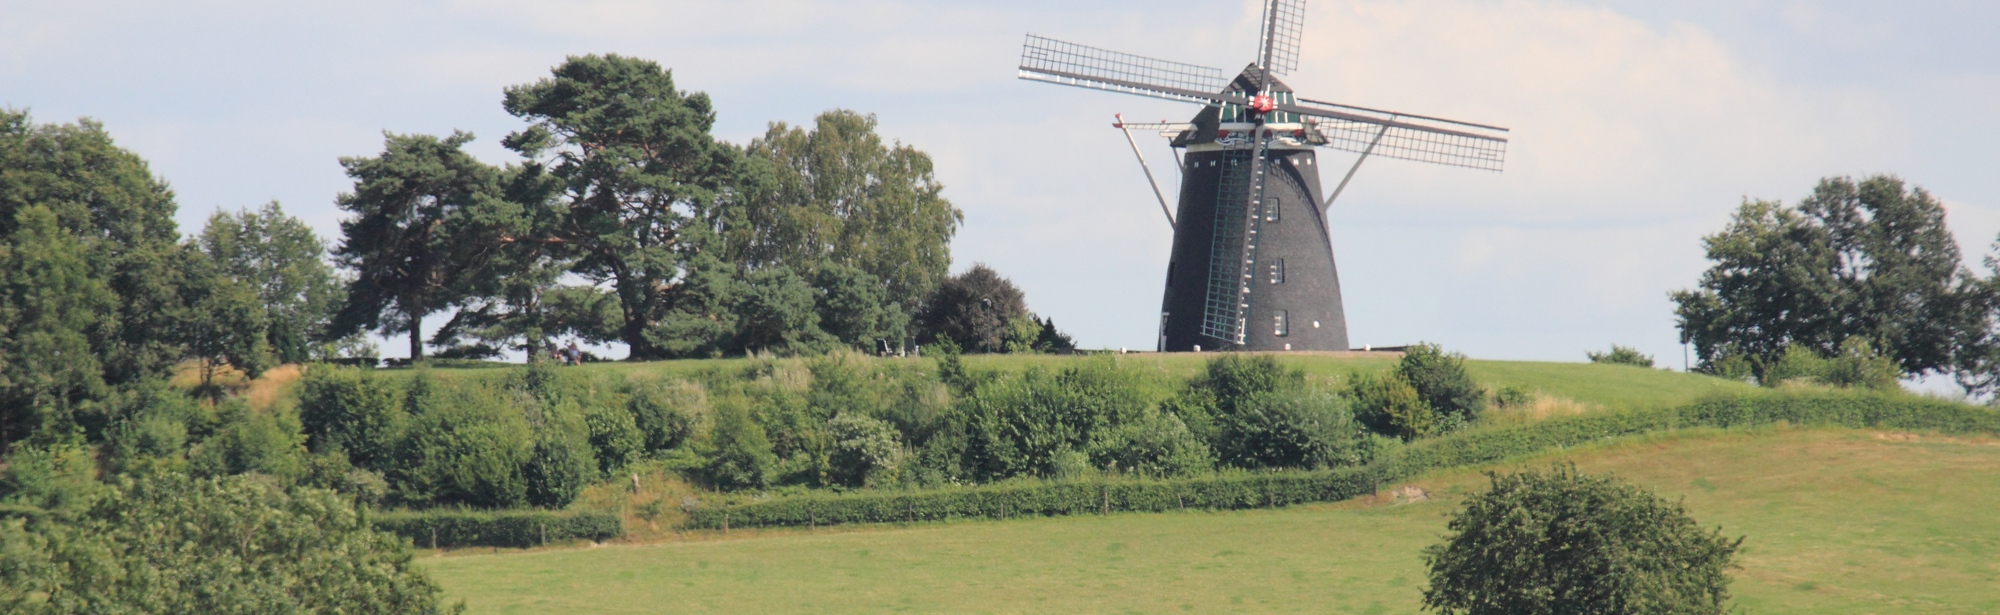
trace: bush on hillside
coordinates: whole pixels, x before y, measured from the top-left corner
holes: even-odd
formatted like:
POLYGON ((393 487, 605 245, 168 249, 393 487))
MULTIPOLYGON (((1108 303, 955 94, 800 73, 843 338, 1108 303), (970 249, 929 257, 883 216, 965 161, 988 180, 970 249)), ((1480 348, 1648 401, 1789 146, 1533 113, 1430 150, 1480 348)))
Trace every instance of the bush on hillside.
POLYGON ((452 381, 427 372, 417 374, 409 384, 405 405, 410 421, 387 474, 395 501, 417 506, 460 505, 489 508, 519 507, 527 502, 527 485, 522 472, 535 450, 535 432, 516 404, 508 403, 509 398, 490 388, 452 381))
MULTIPOLYGON (((987 353, 1005 352, 1016 321, 1026 319, 1028 314, 1021 291, 1009 280, 982 264, 976 264, 964 273, 945 279, 925 302, 917 317, 920 341, 927 344, 942 339, 949 339, 966 352, 987 353)), ((1040 332, 1037 325, 1025 338, 1030 345, 1040 332)))
POLYGON ((1401 374, 1394 371, 1382 374, 1356 374, 1348 384, 1354 400, 1354 413, 1359 423, 1370 432, 1409 441, 1429 434, 1433 431, 1437 418, 1431 408, 1401 374))
POLYGON ((899 480, 904 460, 904 450, 896 429, 887 422, 859 414, 848 413, 836 416, 828 422, 828 434, 833 443, 828 462, 828 480, 834 484, 852 487, 890 485, 899 480))
POLYGON ((393 464, 394 451, 407 418, 403 410, 398 390, 385 379, 368 370, 325 364, 309 366, 300 382, 298 412, 308 445, 313 451, 342 450, 356 466, 381 471, 393 464))
POLYGON ((1002 376, 981 386, 959 404, 958 411, 966 436, 963 472, 977 480, 988 481, 1020 476, 1057 476, 1057 460, 1066 454, 1084 455, 1101 431, 1136 418, 1153 404, 1141 389, 1137 374, 1120 366, 1112 356, 1073 362, 1055 370, 1036 366, 1020 373, 1002 376))
POLYGON ((705 438, 709 429, 708 391, 701 383, 678 379, 667 379, 659 381, 632 385, 626 409, 632 413, 636 426, 644 436, 645 451, 657 452, 684 447, 705 438))
POLYGON ((1425 343, 1410 346, 1395 368, 1395 372, 1409 384, 1428 407, 1437 414, 1440 424, 1469 424, 1485 409, 1485 393, 1468 375, 1464 366, 1465 356, 1458 353, 1444 353, 1438 345, 1425 343))
POLYGON ((1242 468, 1312 469, 1356 465, 1364 461, 1359 442, 1361 427, 1356 422, 1348 400, 1332 393, 1299 386, 1294 386, 1236 401, 1233 411, 1218 417, 1218 436, 1215 448, 1223 463, 1242 468))
POLYGON ((1137 417, 1105 430, 1093 444, 1088 456, 1092 465, 1146 476, 1163 477, 1191 476, 1211 471, 1215 468, 1214 455, 1206 445, 1190 431, 1176 415, 1149 409, 1137 417))
POLYGON ((1587 357, 1591 363, 1629 365, 1650 368, 1655 366, 1653 357, 1644 354, 1636 349, 1619 345, 1613 344, 1608 352, 1601 353, 1595 352, 1586 352, 1587 357))
POLYGON ((1834 386, 1894 390, 1899 388, 1900 372, 1891 358, 1878 353, 1866 340, 1856 337, 1843 342, 1839 353, 1832 357, 1823 357, 1810 349, 1796 344, 1786 347, 1776 360, 1765 367, 1760 381, 1766 386, 1774 386, 1791 380, 1834 386))
POLYGON ((1468 499, 1463 510, 1452 519, 1445 541, 1424 551, 1430 580, 1423 598, 1426 607, 1448 615, 1508 615, 1522 613, 1719 614, 1724 612, 1733 557, 1741 543, 1699 526, 1682 507, 1615 478, 1577 473, 1573 467, 1557 466, 1550 471, 1490 476, 1491 489, 1468 499))
POLYGON ((703 474, 708 483, 723 489, 741 489, 762 488, 767 484, 776 459, 764 429, 751 418, 750 413, 735 400, 729 400, 714 407, 713 448, 703 474))

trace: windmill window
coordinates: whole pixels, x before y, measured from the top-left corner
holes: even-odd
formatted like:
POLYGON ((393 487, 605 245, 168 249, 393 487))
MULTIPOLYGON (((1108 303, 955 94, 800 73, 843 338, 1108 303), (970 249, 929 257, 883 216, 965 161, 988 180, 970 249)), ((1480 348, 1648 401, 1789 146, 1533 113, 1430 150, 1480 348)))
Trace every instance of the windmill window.
POLYGON ((1265 217, 1265 222, 1278 222, 1281 218, 1280 212, 1281 208, 1281 199, 1278 197, 1271 197, 1266 200, 1265 217))
POLYGON ((1270 265, 1270 284, 1283 284, 1285 280, 1284 259, 1273 259, 1270 265))
POLYGON ((1278 310, 1274 312, 1274 335, 1278 337, 1286 337, 1288 334, 1288 314, 1286 310, 1278 310))

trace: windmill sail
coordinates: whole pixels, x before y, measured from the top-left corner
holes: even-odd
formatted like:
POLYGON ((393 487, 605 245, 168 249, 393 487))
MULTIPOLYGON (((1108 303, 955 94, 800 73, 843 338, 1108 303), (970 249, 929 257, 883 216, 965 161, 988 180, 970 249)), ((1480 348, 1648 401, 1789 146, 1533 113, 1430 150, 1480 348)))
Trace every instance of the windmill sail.
POLYGON ((1314 123, 1314 129, 1326 138, 1328 147, 1356 153, 1372 148, 1373 155, 1413 161, 1493 171, 1503 171, 1508 129, 1425 116, 1312 101, 1302 101, 1313 105, 1278 104, 1278 109, 1297 113, 1314 123))
POLYGON ((1018 74, 1023 79, 1146 96, 1184 102, 1209 103, 1228 82, 1219 69, 1145 57, 1051 39, 1029 34, 1024 46, 1018 74))
POLYGON ((1305 0, 1269 0, 1265 6, 1259 54, 1259 64, 1274 73, 1287 74, 1297 69, 1302 27, 1304 22, 1305 0))

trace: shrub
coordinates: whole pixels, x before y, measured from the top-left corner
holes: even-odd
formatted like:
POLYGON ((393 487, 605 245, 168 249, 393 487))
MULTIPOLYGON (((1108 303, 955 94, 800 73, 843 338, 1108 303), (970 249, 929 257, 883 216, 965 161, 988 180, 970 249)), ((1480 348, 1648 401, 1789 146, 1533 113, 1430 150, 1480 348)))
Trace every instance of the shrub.
POLYGON ((1520 613, 1721 614, 1728 599, 1729 569, 1741 539, 1727 540, 1716 530, 1704 530, 1679 506, 1612 477, 1578 474, 1573 467, 1558 466, 1546 473, 1528 472, 1502 476, 1489 473, 1492 488, 1467 500, 1463 509, 1449 524, 1445 542, 1425 549, 1430 585, 1423 596, 1426 607, 1451 615, 1506 615, 1520 613))
POLYGON ((708 391, 700 383, 677 379, 676 378, 632 387, 627 407, 633 416, 636 426, 644 436, 645 450, 655 452, 682 447, 706 436, 709 420, 708 391))
POLYGON ((222 427, 193 448, 189 455, 189 470, 197 477, 221 476, 257 472, 287 479, 296 479, 305 471, 306 452, 296 419, 287 414, 275 412, 253 412, 241 399, 231 399, 217 406, 217 415, 222 427))
POLYGON ((332 365, 312 365, 301 380, 298 409, 301 425, 311 450, 322 451, 337 448, 344 451, 356 465, 380 471, 391 465, 395 447, 407 417, 400 406, 397 391, 387 380, 368 370, 332 365))
POLYGON ((576 442, 574 437, 563 429, 545 424, 536 434, 531 456, 523 470, 525 503, 545 508, 559 509, 572 503, 590 481, 598 475, 598 470, 585 447, 576 442))
POLYGON ((1089 456, 1091 462, 1097 467, 1115 468, 1145 476, 1189 476, 1213 470, 1215 465, 1214 453, 1173 414, 1149 410, 1134 419, 1126 421, 1106 431, 1092 446, 1089 456))
POLYGON ((375 529, 402 537, 415 546, 430 548, 489 547, 526 548, 578 540, 607 541, 623 535, 622 519, 615 513, 600 511, 570 511, 558 512, 535 510, 480 511, 460 510, 428 510, 424 511, 395 511, 375 515, 371 520, 375 529))
POLYGON ((1461 354, 1444 352, 1435 344, 1418 344, 1409 347, 1395 368, 1395 372, 1409 383, 1426 405, 1441 418, 1462 423, 1469 422, 1484 410, 1485 392, 1473 382, 1464 368, 1465 357, 1461 354))
POLYGON ((523 505, 528 493, 522 470, 535 450, 535 433, 517 405, 490 388, 449 382, 425 371, 411 380, 405 400, 410 422, 396 453, 397 462, 386 471, 396 501, 417 505, 463 505, 488 508, 502 508, 523 505))
POLYGON ((704 473, 708 482, 722 489, 738 489, 761 488, 767 484, 769 474, 776 460, 764 430, 735 399, 716 405, 713 439, 713 450, 704 473))
POLYGON ((1350 382, 1356 418, 1361 425, 1371 432, 1402 439, 1406 441, 1430 434, 1436 419, 1435 413, 1400 373, 1391 372, 1377 375, 1357 374, 1350 382))
POLYGON ((1035 367, 1014 376, 1005 377, 983 384, 960 404, 961 419, 966 422, 966 459, 963 466, 976 480, 997 480, 1017 476, 1054 476, 1057 453, 1087 451, 1099 431, 1135 418, 1152 405, 1140 388, 1136 374, 1120 367, 1112 356, 1075 362, 1057 370, 1035 367))
POLYGON ((1613 344, 1608 352, 1603 353, 1593 352, 1585 353, 1591 363, 1630 365, 1648 368, 1654 367, 1655 363, 1653 357, 1644 354, 1633 348, 1613 344))
POLYGON ((836 484, 851 486, 880 486, 897 482, 903 463, 903 449, 896 430, 886 422, 857 414, 841 414, 828 422, 829 434, 834 444, 829 459, 829 480, 836 484))
POLYGON ((610 477, 638 459, 644 448, 645 436, 636 425, 634 415, 623 408, 612 406, 593 405, 583 409, 583 418, 589 434, 588 438, 597 466, 595 475, 610 477))
MULTIPOLYGON (((927 344, 942 339, 948 339, 967 352, 993 353, 1005 351, 1008 339, 1013 336, 1015 322, 1028 316, 1022 292, 1009 280, 982 264, 976 264, 964 273, 945 279, 925 301, 917 317, 920 341, 927 344)), ((1026 336, 1029 344, 1039 332, 1038 326, 1026 336)))
POLYGON ((1899 389, 1900 371, 1892 359, 1879 353, 1864 338, 1850 337, 1842 343, 1840 350, 1832 357, 1824 357, 1810 349, 1796 344, 1787 346, 1779 357, 1766 366, 1760 381, 1767 387, 1790 381, 1801 381, 1841 387, 1855 387, 1891 390, 1899 389))
POLYGON ((1534 402, 1534 394, 1527 388, 1515 385, 1511 385, 1499 389, 1495 394, 1495 405, 1504 408, 1513 408, 1524 407, 1534 402))
POLYGON ((1300 387, 1288 388, 1256 395, 1236 403, 1234 412, 1221 416, 1217 451, 1223 463, 1243 468, 1282 468, 1309 469, 1359 464, 1362 460, 1355 442, 1360 431, 1347 400, 1327 392, 1300 387))

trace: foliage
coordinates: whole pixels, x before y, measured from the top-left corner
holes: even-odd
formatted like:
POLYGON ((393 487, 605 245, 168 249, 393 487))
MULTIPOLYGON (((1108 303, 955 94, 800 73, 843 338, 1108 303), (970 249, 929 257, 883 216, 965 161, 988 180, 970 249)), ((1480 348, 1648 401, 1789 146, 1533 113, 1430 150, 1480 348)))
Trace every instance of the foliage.
POLYGON ((201 386, 212 400, 220 393, 213 386, 214 373, 223 365, 234 367, 253 378, 277 362, 268 338, 268 314, 258 295, 258 290, 246 282, 224 274, 207 257, 197 255, 184 261, 189 265, 181 291, 191 307, 185 332, 186 352, 201 363, 201 386))
POLYGON ((526 503, 544 508, 559 509, 572 503, 587 484, 600 475, 598 467, 587 447, 578 443, 559 426, 545 423, 537 432, 534 438, 531 455, 525 466, 521 468, 526 503))
POLYGON ((454 386, 427 372, 412 379, 405 398, 409 424, 397 448, 396 463, 386 471, 396 501, 419 504, 458 505, 492 508, 518 506, 528 502, 528 484, 523 472, 531 459, 541 459, 540 441, 522 412, 506 403, 500 394, 485 387, 454 386))
POLYGON ((904 144, 884 142, 876 131, 876 117, 837 108, 818 115, 810 129, 777 122, 745 148, 748 156, 772 176, 744 211, 745 223, 731 231, 730 243, 743 253, 740 261, 752 267, 787 266, 800 272, 817 271, 832 311, 873 311, 839 297, 869 296, 883 313, 858 315, 852 319, 827 318, 828 330, 850 346, 872 343, 876 339, 902 339, 905 324, 934 289, 944 281, 950 264, 949 243, 964 215, 942 196, 930 156, 904 144))
POLYGON ((218 429, 189 451, 189 470, 196 477, 225 476, 255 472, 289 480, 299 478, 305 471, 306 451, 297 418, 288 414, 252 411, 242 400, 232 399, 217 405, 218 429))
POLYGON ((1436 344, 1417 344, 1409 347, 1395 368, 1395 373, 1415 389, 1419 398, 1444 422, 1470 423, 1484 410, 1485 393, 1468 375, 1464 368, 1465 356, 1458 353, 1445 353, 1436 344))
POLYGON ((1218 416, 1218 436, 1214 447, 1224 463, 1243 468, 1278 468, 1311 469, 1356 465, 1364 461, 1356 442, 1361 430, 1346 399, 1326 391, 1303 387, 1289 387, 1237 400, 1232 411, 1218 416))
POLYGON ((264 310, 264 338, 278 363, 301 363, 334 356, 332 347, 319 343, 341 299, 342 283, 326 260, 327 246, 303 221, 289 215, 274 201, 252 211, 247 209, 236 213, 219 211, 211 216, 196 242, 221 275, 249 285, 256 293, 256 304, 264 310))
POLYGON ((713 406, 713 449, 704 477, 714 485, 727 489, 761 488, 766 484, 776 459, 763 427, 752 419, 747 409, 734 399, 713 406))
MULTIPOLYGON (((184 356, 184 340, 178 335, 190 313, 178 287, 187 252, 180 244, 172 192, 138 156, 116 145, 100 123, 85 119, 72 124, 34 124, 26 112, 0 108, 0 244, 15 244, 3 279, 15 289, 10 316, 0 317, 0 326, 9 329, 1 338, 19 345, 0 353, 0 362, 39 365, 30 373, 10 374, 4 408, 38 408, 33 416, 67 412, 57 398, 79 401, 107 392, 92 383, 116 386, 163 375, 184 356), (63 352, 61 361, 48 354, 81 342, 89 344, 88 352, 63 352), (35 284, 50 284, 33 292, 48 297, 23 298, 35 284), (40 405, 18 405, 23 398, 41 398, 40 405), (59 331, 80 332, 82 339, 59 331)), ((0 427, 0 444, 21 436, 16 426, 0 427)))
POLYGON ((623 520, 615 513, 587 510, 559 512, 532 510, 483 511, 437 509, 420 511, 392 511, 373 515, 370 520, 375 530, 396 535, 421 548, 501 547, 526 548, 576 541, 606 541, 623 535, 623 520))
POLYGON ((1650 368, 1655 366, 1653 357, 1644 354, 1636 349, 1619 345, 1613 344, 1609 351, 1603 353, 1593 352, 1586 352, 1587 356, 1591 363, 1629 365, 1650 368))
POLYGON ((1877 175, 1857 181, 1843 177, 1822 179, 1811 195, 1789 208, 1772 201, 1746 201, 1723 232, 1703 238, 1708 257, 1714 264, 1702 276, 1697 289, 1672 292, 1683 340, 1692 342, 1705 371, 1716 372, 1718 360, 1733 353, 1747 356, 1752 367, 1774 364, 1789 345, 1799 345, 1822 356, 1832 356, 1850 336, 1876 341, 1903 372, 1915 374, 1953 371, 1962 346, 1985 332, 1992 315, 1981 288, 1961 264, 1958 248, 1945 224, 1943 203, 1921 188, 1908 189, 1899 178, 1877 175))
POLYGON ((820 316, 816 309, 816 292, 804 279, 788 267, 780 266, 756 271, 747 277, 736 312, 737 328, 735 342, 744 352, 776 354, 780 356, 823 352, 839 341, 820 329, 820 316))
POLYGON ((1355 399, 1355 412, 1357 420, 1370 432, 1395 437, 1407 441, 1428 435, 1433 431, 1437 419, 1436 414, 1402 375, 1394 371, 1381 375, 1358 374, 1351 380, 1350 389, 1355 399))
POLYGON ((1194 476, 1215 469, 1215 458, 1208 446, 1190 431, 1177 415, 1148 409, 1138 416, 1107 429, 1091 444, 1089 460, 1093 466, 1153 477, 1194 476))
MULTIPOLYGON (((1319 471, 1246 474, 1214 473, 1176 481, 1118 481, 1109 483, 1110 510, 1170 510, 1179 501, 1189 507, 1227 509, 1302 502, 1335 501, 1374 491, 1373 485, 1400 481, 1438 470, 1474 466, 1609 438, 1696 427, 1731 428, 1779 425, 1934 431, 1951 434, 2000 435, 2000 411, 1910 395, 1862 391, 1790 393, 1759 391, 1746 395, 1713 396, 1683 406, 1597 413, 1510 426, 1473 428, 1371 453, 1366 466, 1319 471), (1360 481, 1358 489, 1317 487, 1266 498, 1258 489, 1307 485, 1329 480, 1360 481), (1224 496, 1195 495, 1192 490, 1210 485, 1253 489, 1224 496), (1120 496, 1120 485, 1156 484, 1173 486, 1140 491, 1153 495, 1120 496)), ((902 492, 877 491, 838 495, 820 493, 696 510, 689 515, 689 527, 718 528, 727 510, 732 526, 824 524, 846 522, 885 522, 1094 513, 1103 509, 1089 507, 1090 497, 1106 497, 1106 492, 1087 483, 1005 482, 986 486, 902 492)))
POLYGON ((1742 539, 1725 539, 1718 530, 1704 530, 1679 506, 1613 477, 1578 474, 1573 467, 1557 466, 1548 472, 1525 472, 1501 476, 1489 473, 1491 489, 1468 499, 1462 511, 1451 520, 1446 541, 1425 550, 1430 582, 1424 596, 1425 606, 1443 613, 1474 615, 1526 613, 1639 614, 1723 613, 1728 599, 1729 570, 1742 539))
MULTIPOLYGON (((926 343, 947 338, 964 351, 990 353, 1007 351, 1007 340, 1013 336, 1013 323, 1028 318, 1022 292, 1011 282, 983 264, 976 264, 964 273, 945 279, 925 302, 917 318, 919 326, 919 339, 926 343)), ((1030 344, 1039 331, 1038 327, 1026 336, 1030 344)))
POLYGON ((1191 509, 1224 510, 1271 507, 1310 502, 1336 501, 1374 492, 1375 478, 1364 470, 1351 468, 1316 472, 1211 474, 1187 478, 1070 482, 1015 482, 986 486, 915 491, 866 491, 778 498, 732 506, 701 507, 689 512, 687 527, 705 529, 728 527, 788 526, 935 521, 1091 514, 1133 511, 1159 512, 1191 509))
POLYGON ((887 422, 859 414, 843 413, 830 420, 827 425, 833 446, 829 461, 831 481, 835 484, 850 486, 882 486, 897 483, 902 468, 904 452, 897 430, 887 422))
POLYGON ((967 447, 962 467, 967 476, 982 481, 1018 476, 1056 476, 1056 461, 1066 453, 1084 454, 1103 430, 1138 417, 1151 403, 1136 386, 1137 373, 1121 368, 1110 356, 1080 361, 1058 370, 1032 368, 1013 377, 1000 377, 982 384, 963 400, 958 411, 964 423, 967 447))
POLYGON ((176 613, 443 612, 441 590, 416 566, 410 549, 394 536, 374 531, 341 495, 318 489, 284 489, 256 477, 196 479, 171 473, 119 479, 103 496, 52 515, 0 520, 0 611, 14 613, 137 612, 176 613))
POLYGON ((709 428, 710 414, 707 389, 701 383, 678 379, 668 379, 660 381, 633 385, 627 407, 634 417, 635 424, 644 437, 644 448, 650 452, 658 452, 692 445, 706 438, 709 428))
POLYGON ((357 274, 326 336, 343 337, 362 330, 377 329, 385 333, 408 332, 411 358, 423 358, 422 319, 459 302, 467 280, 501 245, 480 222, 489 216, 484 210, 511 208, 500 196, 500 172, 472 157, 462 149, 474 136, 458 131, 450 137, 385 133, 385 150, 380 156, 341 158, 341 163, 355 183, 354 191, 337 196, 338 205, 354 217, 341 223, 344 239, 334 253, 337 262, 357 274))
POLYGON ((102 339, 104 325, 101 316, 116 300, 103 281, 92 276, 83 243, 57 227, 57 214, 45 207, 29 206, 15 210, 12 232, 0 246, 0 410, 0 445, 18 440, 45 426, 62 432, 75 424, 73 416, 77 406, 106 392, 104 370, 92 338, 102 339))
POLYGON ((502 144, 530 159, 524 173, 548 175, 561 196, 551 201, 527 203, 532 217, 548 219, 536 229, 537 239, 560 247, 573 272, 598 283, 609 283, 617 295, 623 320, 620 336, 636 359, 653 359, 706 348, 662 349, 656 339, 678 337, 680 331, 651 332, 657 323, 683 326, 728 308, 714 304, 713 285, 703 288, 701 275, 728 277, 726 260, 705 252, 718 246, 712 230, 720 227, 743 175, 741 152, 709 136, 716 115, 707 94, 680 92, 668 71, 654 62, 615 55, 571 56, 540 81, 506 88, 504 109, 530 125, 506 137, 502 144))
POLYGON ((1840 353, 1828 359, 1801 345, 1788 346, 1780 356, 1764 368, 1762 382, 1768 386, 1776 386, 1784 382, 1797 381, 1844 387, 1862 387, 1886 390, 1899 390, 1900 372, 1891 359, 1877 353, 1865 339, 1856 337, 1843 341, 1840 353))
POLYGON ((300 384, 298 411, 303 433, 308 437, 307 444, 314 452, 339 451, 358 466, 382 472, 396 465, 396 447, 402 438, 407 418, 398 388, 371 370, 322 364, 312 366, 304 375, 300 384))

